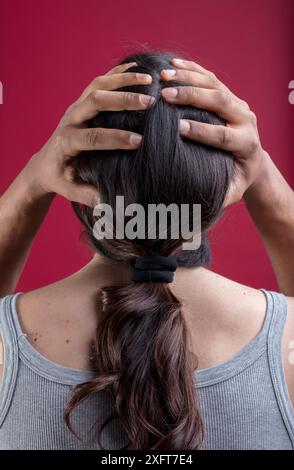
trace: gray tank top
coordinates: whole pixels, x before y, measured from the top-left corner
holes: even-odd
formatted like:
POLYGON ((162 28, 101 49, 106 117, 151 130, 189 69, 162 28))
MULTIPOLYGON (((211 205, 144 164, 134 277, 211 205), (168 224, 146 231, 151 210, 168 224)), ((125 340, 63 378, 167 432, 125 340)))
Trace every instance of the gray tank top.
MULTIPOLYGON (((195 377, 205 424, 206 434, 202 449, 294 449, 294 412, 287 389, 282 364, 281 342, 287 311, 286 298, 281 294, 262 290, 267 298, 267 311, 263 326, 258 335, 239 353, 226 363, 207 369, 196 372, 195 377)), ((95 376, 92 372, 82 371, 64 367, 50 361, 38 353, 28 341, 20 326, 15 306, 18 294, 7 296, 0 300, 0 331, 4 344, 4 373, 0 391, 0 449, 98 449, 95 438, 96 423, 106 420, 113 412, 113 400, 105 391, 93 396, 79 406, 73 414, 73 426, 81 440, 69 432, 63 421, 63 409, 73 386, 95 376)), ((101 445, 106 449, 119 449, 126 445, 128 441, 119 422, 114 418, 105 427, 102 434, 101 445)))

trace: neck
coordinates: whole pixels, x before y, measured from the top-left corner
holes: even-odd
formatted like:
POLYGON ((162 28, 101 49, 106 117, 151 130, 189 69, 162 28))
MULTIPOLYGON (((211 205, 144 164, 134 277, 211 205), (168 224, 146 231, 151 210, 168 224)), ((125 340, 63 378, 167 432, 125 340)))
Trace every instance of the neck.
MULTIPOLYGON (((131 274, 131 268, 126 264, 114 261, 99 254, 95 254, 89 263, 73 275, 74 279, 81 281, 88 292, 96 292, 98 286, 125 285, 130 284, 131 274)), ((188 268, 178 267, 175 272, 174 281, 168 286, 173 290, 182 292, 192 288, 194 290, 199 284, 205 273, 210 273, 207 269, 202 267, 192 268, 188 268)))

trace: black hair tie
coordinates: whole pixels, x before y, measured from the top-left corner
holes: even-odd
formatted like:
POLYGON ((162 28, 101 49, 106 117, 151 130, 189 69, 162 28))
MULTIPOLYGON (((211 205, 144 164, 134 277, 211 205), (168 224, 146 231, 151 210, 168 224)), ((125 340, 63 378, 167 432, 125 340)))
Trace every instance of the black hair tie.
POLYGON ((175 256, 160 256, 156 255, 154 256, 140 256, 135 259, 135 263, 133 268, 132 281, 137 282, 161 282, 172 283, 174 276, 174 272, 177 267, 177 262, 175 256))

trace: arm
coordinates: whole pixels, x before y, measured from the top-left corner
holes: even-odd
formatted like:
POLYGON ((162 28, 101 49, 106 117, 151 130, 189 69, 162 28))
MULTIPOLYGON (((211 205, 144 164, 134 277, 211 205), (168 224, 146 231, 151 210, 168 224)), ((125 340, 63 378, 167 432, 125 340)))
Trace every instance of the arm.
POLYGON ((34 238, 49 208, 54 196, 53 194, 35 193, 34 191, 30 172, 25 168, 18 176, 8 189, 2 196, 0 200, 0 268, 1 272, 0 281, 0 297, 9 294, 13 292, 24 267, 31 246, 34 238))
POLYGON ((162 92, 164 98, 171 103, 189 105, 212 111, 224 118, 227 126, 217 126, 184 119, 180 121, 180 133, 184 136, 205 144, 231 151, 235 160, 235 172, 225 202, 225 206, 239 201, 243 196, 248 209, 263 240, 270 259, 281 290, 285 295, 294 296, 294 197, 293 192, 268 155, 262 148, 258 133, 256 117, 249 107, 247 103, 237 97, 213 74, 194 62, 182 60, 173 59, 174 70, 164 70, 161 74, 163 80, 175 80, 179 82, 185 82, 192 86, 181 86, 173 88, 178 92, 175 96, 170 96, 171 88, 165 88, 162 92))
POLYGON ((153 98, 147 95, 136 93, 115 92, 111 90, 135 84, 147 84, 153 79, 150 75, 125 72, 132 64, 124 64, 114 68, 104 76, 97 77, 86 89, 78 100, 69 107, 56 130, 41 150, 31 158, 29 162, 0 199, 0 297, 10 294, 14 291, 25 264, 33 241, 51 204, 55 194, 60 194, 69 200, 78 202, 90 206, 95 206, 98 201, 97 189, 84 184, 73 181, 72 168, 69 164, 74 157, 84 150, 111 149, 134 149, 139 146, 142 137, 138 134, 117 129, 89 129, 85 122, 97 114, 101 110, 135 110, 146 109, 151 103, 153 98))
POLYGON ((268 155, 266 154, 260 174, 256 180, 248 189, 245 193, 244 198, 249 212, 263 240, 279 284, 280 290, 286 295, 294 297, 294 193, 268 155))

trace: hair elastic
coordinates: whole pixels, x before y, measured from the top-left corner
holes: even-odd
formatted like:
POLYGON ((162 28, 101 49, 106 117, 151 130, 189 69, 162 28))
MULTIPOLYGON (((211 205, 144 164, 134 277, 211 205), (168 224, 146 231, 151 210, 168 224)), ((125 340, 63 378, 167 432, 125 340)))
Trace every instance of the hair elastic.
POLYGON ((178 266, 175 256, 163 256, 155 255, 153 256, 140 256, 135 259, 135 263, 133 268, 132 281, 137 282, 162 282, 171 283, 174 278, 174 272, 178 266))

